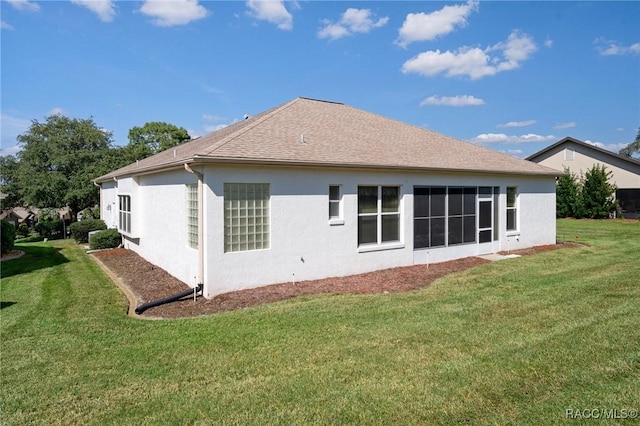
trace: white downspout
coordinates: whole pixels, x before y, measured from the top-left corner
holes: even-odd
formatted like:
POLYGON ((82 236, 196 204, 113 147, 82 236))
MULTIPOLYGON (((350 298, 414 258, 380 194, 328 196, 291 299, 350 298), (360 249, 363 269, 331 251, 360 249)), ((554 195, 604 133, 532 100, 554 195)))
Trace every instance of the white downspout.
POLYGON ((198 284, 203 285, 202 292, 204 295, 204 229, 203 225, 204 217, 203 211, 204 203, 203 199, 204 194, 203 189, 203 175, 201 172, 191 169, 188 164, 184 164, 185 170, 196 175, 198 179, 197 195, 198 197, 198 284))

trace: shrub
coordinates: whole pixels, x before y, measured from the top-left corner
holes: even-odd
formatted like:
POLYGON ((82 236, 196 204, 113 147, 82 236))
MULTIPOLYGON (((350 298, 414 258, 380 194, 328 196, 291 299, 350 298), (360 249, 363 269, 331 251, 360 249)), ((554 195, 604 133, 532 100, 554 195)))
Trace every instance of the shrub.
POLYGON ((595 164, 585 174, 578 177, 566 167, 565 174, 558 179, 556 190, 556 217, 592 218, 597 219, 607 218, 615 211, 617 204, 615 197, 616 186, 608 182, 612 174, 604 165, 595 164))
POLYGON ((104 221, 99 219, 87 219, 82 221, 73 223, 69 226, 69 230, 72 236, 77 243, 87 243, 89 238, 88 235, 91 231, 103 230, 108 229, 104 221))
POLYGON ((59 219, 45 218, 46 219, 41 219, 35 224, 35 229, 41 237, 46 238, 50 238, 59 234, 62 232, 62 223, 59 219))
POLYGON ((36 217, 37 218, 37 222, 34 228, 42 238, 50 238, 62 234, 63 226, 59 216, 57 209, 51 208, 41 208, 36 217))
POLYGON ((556 190, 556 214, 558 218, 574 217, 579 217, 578 199, 580 192, 580 183, 576 175, 567 168, 564 169, 564 174, 558 178, 556 190))
POLYGON ((91 250, 100 249, 105 249, 114 248, 118 247, 121 243, 121 237, 119 232, 115 229, 106 229, 98 232, 92 235, 89 240, 89 246, 91 250))
POLYGON ((4 220, 1 221, 1 230, 0 228, 1 236, 1 252, 4 253, 10 252, 14 246, 16 232, 16 228, 8 222, 4 220))
POLYGON ((26 223, 22 223, 18 226, 17 233, 20 237, 27 237, 29 236, 31 231, 26 223))
POLYGON ((596 219, 602 219, 610 217, 610 214, 616 210, 615 196, 616 186, 608 182, 613 172, 606 170, 606 166, 597 164, 586 172, 584 182, 582 186, 582 202, 584 206, 586 217, 596 219))

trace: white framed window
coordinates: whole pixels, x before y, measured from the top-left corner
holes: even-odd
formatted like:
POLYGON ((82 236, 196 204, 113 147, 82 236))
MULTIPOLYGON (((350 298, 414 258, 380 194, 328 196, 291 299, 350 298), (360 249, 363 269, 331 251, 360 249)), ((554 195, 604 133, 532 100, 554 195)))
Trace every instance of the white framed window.
POLYGON ((507 203, 506 207, 507 219, 507 231, 511 231, 513 232, 518 230, 518 196, 517 187, 507 187, 507 203))
POLYGON ((574 149, 570 148, 566 148, 564 151, 564 160, 569 161, 573 161, 575 158, 575 153, 574 149))
POLYGON ((187 239, 189 247, 196 249, 198 248, 198 184, 186 184, 186 211, 187 233, 187 239))
POLYGON ((358 246, 369 245, 400 241, 400 187, 396 186, 358 186, 358 246))
POLYGON ((269 203, 270 199, 269 190, 269 184, 261 183, 224 183, 224 252, 231 252, 268 249, 270 245, 270 233, 269 224, 270 218, 269 203))
POLYGON ((341 185, 329 185, 329 220, 331 224, 340 224, 344 223, 342 220, 342 202, 341 185))
POLYGON ((131 234, 131 197, 128 195, 119 195, 119 231, 124 233, 131 234))

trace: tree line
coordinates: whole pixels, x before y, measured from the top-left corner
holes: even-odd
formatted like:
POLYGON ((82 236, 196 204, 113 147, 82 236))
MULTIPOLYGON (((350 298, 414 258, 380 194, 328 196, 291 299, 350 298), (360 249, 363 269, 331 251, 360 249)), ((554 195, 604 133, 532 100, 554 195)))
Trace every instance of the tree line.
POLYGON ((148 122, 141 127, 132 127, 128 134, 129 143, 124 146, 114 146, 112 133, 97 126, 93 118, 83 119, 71 118, 60 115, 50 115, 43 123, 34 119, 27 131, 17 137, 21 150, 14 156, 0 156, 0 180, 1 190, 5 197, 2 201, 2 208, 21 206, 58 207, 68 206, 74 215, 83 210, 99 204, 99 188, 92 183, 94 179, 119 168, 190 140, 191 138, 186 129, 164 122, 148 122))

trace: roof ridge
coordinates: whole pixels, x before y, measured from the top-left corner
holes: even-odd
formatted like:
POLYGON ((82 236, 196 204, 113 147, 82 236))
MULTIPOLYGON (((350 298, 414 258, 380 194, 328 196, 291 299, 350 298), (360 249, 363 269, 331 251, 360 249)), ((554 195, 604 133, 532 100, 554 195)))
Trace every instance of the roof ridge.
POLYGON ((292 105, 305 98, 298 97, 291 100, 255 116, 255 121, 241 128, 214 144, 214 147, 206 151, 205 155, 210 155, 242 135, 268 119, 292 106, 292 105))

